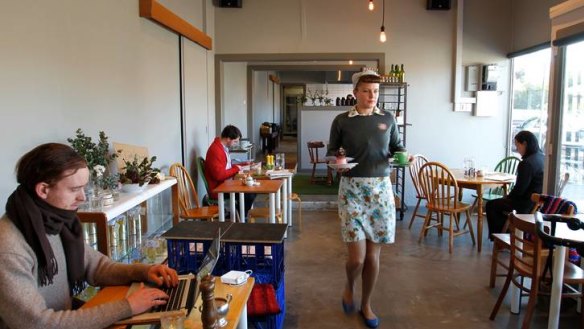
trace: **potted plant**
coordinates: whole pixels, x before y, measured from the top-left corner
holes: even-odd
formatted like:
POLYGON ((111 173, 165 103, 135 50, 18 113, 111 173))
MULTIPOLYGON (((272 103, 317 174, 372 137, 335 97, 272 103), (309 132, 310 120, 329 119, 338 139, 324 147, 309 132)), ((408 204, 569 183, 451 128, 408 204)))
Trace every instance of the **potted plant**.
POLYGON ((122 183, 122 190, 126 192, 130 192, 142 190, 147 185, 150 183, 158 183, 160 180, 158 175, 160 171, 158 168, 154 168, 152 163, 156 161, 156 156, 150 157, 152 158, 145 157, 141 160, 136 156, 132 159, 134 160, 130 161, 123 159, 125 167, 121 169, 124 170, 120 175, 120 183, 122 183))
POLYGON ((99 131, 99 141, 96 143, 80 129, 76 130, 75 138, 68 138, 67 140, 73 149, 86 160, 88 168, 90 172, 90 188, 95 196, 102 190, 110 189, 111 185, 110 182, 114 176, 109 169, 109 164, 119 155, 116 152, 110 153, 108 138, 103 131, 99 131))

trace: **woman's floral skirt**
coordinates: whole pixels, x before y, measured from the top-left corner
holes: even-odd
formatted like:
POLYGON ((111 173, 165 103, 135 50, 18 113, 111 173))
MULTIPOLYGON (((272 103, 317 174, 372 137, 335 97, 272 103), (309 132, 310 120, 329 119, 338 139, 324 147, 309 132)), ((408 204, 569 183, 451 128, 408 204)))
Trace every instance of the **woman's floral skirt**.
POLYGON ((389 177, 342 177, 340 182, 338 198, 339 208, 339 214, 341 221, 341 231, 344 242, 353 242, 363 240, 369 240, 376 243, 382 243, 389 244, 394 242, 395 237, 396 213, 394 197, 391 182, 389 177))

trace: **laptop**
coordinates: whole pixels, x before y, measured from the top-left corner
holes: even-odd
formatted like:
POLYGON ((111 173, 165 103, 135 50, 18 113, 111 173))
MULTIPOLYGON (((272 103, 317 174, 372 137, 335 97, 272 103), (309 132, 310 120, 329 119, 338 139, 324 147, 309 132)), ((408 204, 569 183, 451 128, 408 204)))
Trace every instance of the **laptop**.
MULTIPOLYGON (((122 325, 152 323, 159 321, 161 316, 170 313, 182 312, 188 316, 193 307, 200 293, 199 284, 206 275, 211 274, 218 260, 220 253, 220 239, 221 233, 219 228, 217 234, 212 242, 198 270, 196 275, 188 274, 179 276, 179 282, 177 286, 171 288, 163 287, 159 287, 153 284, 145 283, 145 285, 158 288, 166 292, 170 297, 167 303, 154 308, 147 312, 116 322, 116 325, 122 325)), ((129 289, 126 296, 140 288, 140 282, 134 282, 129 289)))

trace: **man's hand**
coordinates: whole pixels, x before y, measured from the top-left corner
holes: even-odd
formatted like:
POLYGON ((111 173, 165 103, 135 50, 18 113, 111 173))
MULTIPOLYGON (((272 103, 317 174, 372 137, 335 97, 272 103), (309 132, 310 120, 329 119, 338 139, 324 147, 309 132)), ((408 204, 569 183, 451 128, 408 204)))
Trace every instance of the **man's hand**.
POLYGON ((178 276, 175 270, 170 268, 165 265, 158 264, 151 267, 148 271, 148 277, 149 281, 155 283, 160 286, 164 284, 165 286, 170 287, 175 287, 178 283, 178 276))
POLYGON ((140 288, 135 291, 127 297, 129 303, 132 311, 132 315, 136 315, 145 312, 153 307, 166 304, 169 297, 166 293, 159 289, 153 288, 145 288, 142 282, 140 288))

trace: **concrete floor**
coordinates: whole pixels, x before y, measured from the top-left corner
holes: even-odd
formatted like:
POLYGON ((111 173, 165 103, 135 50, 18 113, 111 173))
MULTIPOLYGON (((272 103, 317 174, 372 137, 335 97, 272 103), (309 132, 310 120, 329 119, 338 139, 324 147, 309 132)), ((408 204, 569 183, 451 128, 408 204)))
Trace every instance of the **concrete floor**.
MULTIPOLYGON (((453 255, 448 253, 448 239, 446 234, 441 239, 433 230, 420 245, 417 241, 423 219, 418 219, 410 231, 408 227, 410 216, 408 211, 405 221, 397 223, 396 243, 383 248, 381 254, 381 269, 373 301, 374 310, 380 318, 380 328, 519 328, 523 316, 510 314, 508 300, 503 304, 495 321, 490 321, 488 317, 505 280, 499 277, 495 289, 488 288, 488 281, 492 244, 485 239, 482 254, 478 253, 468 235, 455 239, 453 255)), ((358 314, 344 315, 341 306, 341 295, 345 280, 344 263, 346 255, 346 249, 340 238, 339 225, 336 210, 319 209, 318 211, 303 211, 303 227, 300 232, 298 225, 291 229, 286 244, 286 315, 284 328, 316 328, 323 329, 366 328, 358 314)), ((562 313, 560 328, 580 328, 579 317, 572 302, 562 313)), ((531 328, 547 328, 547 303, 542 298, 533 317, 531 328)), ((356 298, 360 296, 358 287, 356 298)), ((528 298, 524 298, 525 306, 528 298)))

